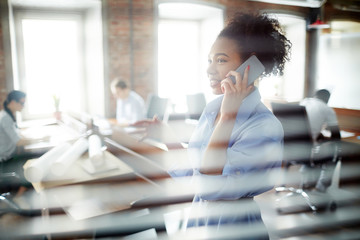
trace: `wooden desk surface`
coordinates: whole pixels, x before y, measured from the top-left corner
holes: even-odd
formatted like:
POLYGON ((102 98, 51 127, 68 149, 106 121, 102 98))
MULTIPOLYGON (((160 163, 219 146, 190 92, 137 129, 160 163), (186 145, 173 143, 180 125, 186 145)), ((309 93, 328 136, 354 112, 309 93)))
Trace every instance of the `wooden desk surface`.
MULTIPOLYGON (((104 155, 105 162, 107 163, 107 167, 102 171, 92 173, 92 166, 90 160, 89 162, 88 154, 84 154, 69 167, 65 174, 61 176, 56 176, 50 173, 44 178, 42 182, 34 183, 32 184, 37 192, 41 192, 42 190, 60 186, 76 184, 82 184, 99 181, 102 179, 109 179, 113 177, 117 177, 117 179, 126 179, 137 178, 132 168, 119 159, 109 152, 105 150, 104 155)), ((37 159, 32 159, 27 162, 24 166, 24 170, 34 161, 37 159)))
POLYGON ((74 142, 85 133, 73 128, 63 123, 59 122, 55 123, 49 122, 51 124, 39 125, 34 124, 30 125, 23 125, 27 127, 20 130, 24 136, 28 138, 34 138, 49 137, 48 141, 37 142, 29 145, 24 146, 24 152, 34 153, 45 152, 58 145, 64 142, 74 142))

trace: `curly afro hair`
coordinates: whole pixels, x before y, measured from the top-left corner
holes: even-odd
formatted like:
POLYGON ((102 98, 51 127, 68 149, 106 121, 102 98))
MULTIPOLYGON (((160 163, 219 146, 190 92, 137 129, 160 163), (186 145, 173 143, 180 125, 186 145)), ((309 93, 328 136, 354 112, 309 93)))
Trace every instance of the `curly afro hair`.
POLYGON ((270 74, 278 75, 282 75, 283 73, 285 62, 290 59, 290 51, 292 44, 285 36, 277 19, 270 18, 267 14, 236 13, 226 26, 218 36, 218 38, 225 37, 236 41, 241 59, 246 59, 252 55, 255 54, 265 67, 265 75, 269 76, 270 74))

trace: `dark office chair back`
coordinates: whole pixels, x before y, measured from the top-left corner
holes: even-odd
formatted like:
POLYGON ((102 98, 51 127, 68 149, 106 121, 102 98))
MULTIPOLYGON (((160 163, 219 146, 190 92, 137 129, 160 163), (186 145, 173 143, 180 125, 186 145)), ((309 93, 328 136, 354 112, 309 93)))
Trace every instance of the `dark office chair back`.
POLYGON ((147 100, 146 115, 146 117, 151 119, 152 118, 156 115, 161 120, 166 120, 166 119, 168 116, 167 110, 169 101, 170 100, 166 98, 162 98, 156 95, 150 95, 147 100))
POLYGON ((283 103, 279 103, 271 102, 272 109, 274 114, 282 124, 284 132, 284 153, 283 162, 285 166, 289 166, 291 164, 310 164, 312 154, 313 142, 311 135, 310 127, 305 107, 297 104, 283 103))

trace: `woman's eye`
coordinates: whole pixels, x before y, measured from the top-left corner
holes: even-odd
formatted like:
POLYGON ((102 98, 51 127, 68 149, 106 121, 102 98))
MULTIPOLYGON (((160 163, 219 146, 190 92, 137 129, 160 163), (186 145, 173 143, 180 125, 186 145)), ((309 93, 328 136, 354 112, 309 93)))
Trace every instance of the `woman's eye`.
POLYGON ((217 62, 220 63, 225 63, 227 61, 224 59, 218 59, 217 62))
POLYGON ((212 62, 209 58, 208 60, 208 64, 211 64, 212 62))

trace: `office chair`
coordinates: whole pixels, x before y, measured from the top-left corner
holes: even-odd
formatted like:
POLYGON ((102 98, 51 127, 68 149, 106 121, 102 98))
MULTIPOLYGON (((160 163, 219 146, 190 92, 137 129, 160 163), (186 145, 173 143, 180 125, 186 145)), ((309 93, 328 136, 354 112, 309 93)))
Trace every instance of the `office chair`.
POLYGON ((199 119, 206 105, 206 101, 205 96, 203 93, 195 93, 197 94, 192 94, 186 95, 186 98, 188 111, 187 113, 190 119, 194 119, 197 120, 199 119))
MULTIPOLYGON (((274 114, 282 124, 284 132, 284 141, 283 166, 286 170, 293 165, 302 165, 308 172, 315 169, 322 164, 329 162, 330 163, 335 163, 338 159, 338 150, 336 144, 330 142, 322 144, 318 144, 313 141, 311 134, 310 127, 305 107, 297 104, 283 103, 278 103, 272 102, 271 105, 274 114)), ((302 181, 299 188, 291 187, 286 187, 284 186, 275 188, 276 193, 283 192, 289 192, 289 194, 285 196, 285 198, 294 194, 302 197, 310 209, 314 212, 318 211, 321 207, 315 205, 312 201, 308 193, 314 185, 312 182, 306 182, 302 181)), ((335 207, 335 203, 331 202, 331 208, 335 207)), ((281 212, 280 208, 277 212, 281 212)))
POLYGON ((146 113, 146 117, 150 119, 151 119, 156 115, 160 120, 167 121, 169 116, 167 109, 168 108, 169 100, 168 98, 162 98, 156 95, 153 95, 153 94, 149 96, 147 100, 146 113))

